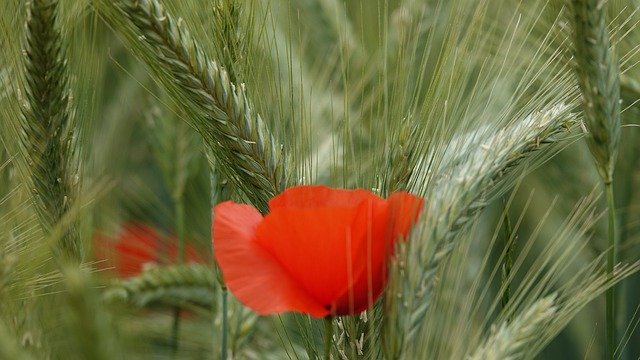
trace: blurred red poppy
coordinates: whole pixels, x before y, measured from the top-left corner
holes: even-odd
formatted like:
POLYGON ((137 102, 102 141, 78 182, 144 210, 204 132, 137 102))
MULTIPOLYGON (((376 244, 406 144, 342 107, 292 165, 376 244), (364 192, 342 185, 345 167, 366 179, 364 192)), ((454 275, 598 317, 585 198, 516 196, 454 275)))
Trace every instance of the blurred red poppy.
POLYGON ((406 237, 421 209, 423 200, 405 192, 394 193, 386 200, 366 190, 354 190, 334 189, 323 186, 300 186, 289 188, 269 202, 270 213, 263 217, 254 207, 229 201, 217 205, 214 209, 213 236, 215 257, 222 271, 226 285, 241 302, 262 315, 291 311, 306 313, 316 317, 354 314, 365 310, 375 302, 386 284, 388 262, 393 253, 395 241, 406 237))
MULTIPOLYGON (((95 256, 101 269, 113 269, 119 277, 124 278, 134 276, 141 273, 145 264, 171 264, 177 262, 178 246, 177 238, 172 236, 164 241, 160 233, 155 229, 144 224, 130 223, 124 225, 116 238, 100 235, 94 237, 95 251, 95 256)), ((187 245, 185 249, 185 262, 204 262, 193 247, 187 245)))

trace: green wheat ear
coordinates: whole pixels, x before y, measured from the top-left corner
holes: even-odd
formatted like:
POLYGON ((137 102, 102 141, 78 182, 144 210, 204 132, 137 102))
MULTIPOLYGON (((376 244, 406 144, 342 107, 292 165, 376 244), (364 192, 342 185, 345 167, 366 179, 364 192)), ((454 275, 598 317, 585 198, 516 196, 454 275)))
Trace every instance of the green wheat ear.
POLYGON ((554 302, 554 295, 539 300, 532 305, 512 321, 506 321, 500 325, 468 359, 470 360, 491 359, 503 359, 516 358, 522 355, 523 350, 529 343, 544 327, 555 314, 556 310, 554 302))
MULTIPOLYGON (((606 2, 599 0, 575 0, 572 2, 574 11, 574 44, 576 67, 576 72, 582 95, 585 123, 588 132, 587 141, 590 150, 595 160, 596 167, 604 183, 607 197, 608 215, 608 252, 607 271, 612 274, 617 259, 618 247, 616 231, 616 217, 613 186, 613 176, 620 139, 621 122, 620 117, 620 82, 619 67, 614 54, 610 47, 609 34, 606 27, 606 2)), ((615 287, 607 291, 606 304, 607 353, 610 360, 615 357, 617 337, 616 321, 617 317, 615 287)))
POLYGON ((234 84, 228 72, 204 53, 195 38, 191 36, 182 20, 177 21, 155 0, 138 1, 122 0, 117 2, 105 1, 99 5, 106 18, 115 24, 114 29, 121 31, 136 55, 152 69, 158 80, 177 104, 183 104, 189 122, 202 136, 214 155, 221 171, 257 208, 266 213, 268 200, 280 191, 286 185, 283 170, 283 157, 265 123, 254 110, 244 83, 234 84))
MULTIPOLYGON (((398 351, 411 342, 426 324, 423 320, 429 308, 437 278, 437 270, 442 262, 449 256, 455 245, 456 238, 488 204, 487 197, 500 186, 507 186, 508 173, 528 158, 533 159, 542 152, 551 150, 569 136, 569 131, 575 122, 573 114, 568 113, 568 105, 558 104, 545 110, 530 114, 525 118, 490 135, 467 134, 459 143, 469 146, 468 152, 464 150, 464 146, 457 146, 455 154, 444 154, 448 161, 437 169, 433 188, 426 197, 425 217, 412 232, 412 238, 428 237, 430 243, 408 252, 404 271, 406 279, 391 278, 391 295, 387 295, 387 300, 398 307, 395 322, 392 327, 405 329, 405 339, 389 336, 390 342, 386 345, 390 353, 398 351)), ((421 184, 426 181, 417 181, 426 172, 416 171, 409 183, 413 192, 419 193, 421 184)))
POLYGON ((111 300, 120 299, 142 307, 151 304, 160 304, 171 305, 189 303, 200 305, 204 308, 211 308, 214 302, 216 279, 209 266, 198 264, 182 264, 148 269, 138 276, 120 282, 111 287, 104 295, 106 299, 111 300))
MULTIPOLYGON (((65 213, 70 209, 76 194, 78 170, 73 161, 75 148, 73 129, 73 120, 66 60, 64 54, 62 37, 57 23, 58 13, 58 0, 35 0, 30 2, 28 17, 26 24, 26 36, 24 69, 26 105, 22 112, 20 139, 20 148, 26 163, 25 170, 31 186, 31 190, 41 223, 46 231, 51 231, 52 227, 61 220, 65 213)), ((62 236, 59 250, 60 255, 77 261, 82 258, 82 247, 75 225, 70 225, 62 236)))
POLYGON ((610 48, 609 34, 606 27, 606 8, 603 1, 595 0, 574 0, 574 36, 575 68, 583 99, 585 123, 588 132, 587 141, 590 150, 595 160, 598 171, 605 183, 610 183, 613 177, 614 165, 620 140, 620 87, 619 70, 615 55, 610 48))

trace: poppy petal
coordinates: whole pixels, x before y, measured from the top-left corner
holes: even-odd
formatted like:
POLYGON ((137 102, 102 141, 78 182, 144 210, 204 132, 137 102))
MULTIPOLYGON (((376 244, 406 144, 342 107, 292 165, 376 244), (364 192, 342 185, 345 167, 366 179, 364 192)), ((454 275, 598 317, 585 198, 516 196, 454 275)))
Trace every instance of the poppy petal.
POLYGON ((382 201, 383 199, 368 191, 361 189, 352 190, 340 189, 334 189, 320 185, 306 185, 300 186, 290 187, 269 201, 269 206, 271 210, 284 207, 291 208, 311 208, 315 209, 323 207, 340 208, 352 208, 369 199, 376 198, 382 201))
POLYGON ((335 307, 335 300, 347 291, 367 265, 367 241, 384 241, 384 234, 380 235, 380 240, 376 240, 375 235, 379 233, 371 229, 372 219, 379 218, 378 213, 385 210, 385 201, 369 192, 368 199, 361 201, 359 205, 348 208, 334 208, 322 207, 313 209, 289 208, 274 208, 257 228, 257 241, 268 250, 296 281, 317 301, 327 307, 335 307))
POLYGON ((145 225, 135 224, 127 224, 120 233, 118 241, 115 245, 116 267, 120 277, 128 277, 136 275, 142 272, 143 266, 148 263, 153 263, 157 261, 156 256, 160 246, 156 230, 145 225))
MULTIPOLYGON (((184 263, 206 263, 196 248, 185 243, 184 254, 184 263)), ((179 239, 176 237, 171 237, 169 240, 167 253, 168 259, 168 264, 177 263, 179 258, 179 239)))
POLYGON ((333 310, 336 315, 347 315, 360 312, 374 303, 381 293, 386 281, 386 270, 385 261, 393 252, 393 248, 388 240, 387 232, 388 224, 388 205, 385 201, 371 215, 367 225, 368 231, 363 234, 361 249, 354 256, 353 262, 358 265, 354 269, 354 280, 336 300, 333 305, 333 310))
POLYGON ((423 205, 424 200, 421 198, 406 192, 396 192, 389 196, 388 200, 389 206, 389 218, 392 222, 390 225, 393 230, 392 235, 395 242, 400 234, 405 240, 412 226, 417 220, 423 205))
POLYGON ((228 201, 217 205, 214 209, 214 216, 213 233, 215 257, 221 268, 226 285, 241 302, 261 315, 292 311, 307 313, 313 316, 320 317, 328 315, 329 311, 311 297, 255 239, 255 233, 258 226, 263 220, 261 214, 252 206, 235 203, 228 201))
POLYGON ((423 203, 422 199, 408 193, 402 192, 392 194, 387 201, 388 210, 380 216, 385 217, 374 222, 375 226, 374 234, 384 234, 384 239, 377 238, 373 241, 369 242, 367 246, 369 253, 367 257, 368 261, 366 269, 360 273, 352 287, 336 301, 336 310, 340 315, 358 313, 371 306, 381 294, 387 281, 388 273, 388 259, 393 255, 395 244, 401 237, 406 238, 410 228, 416 221, 423 203))

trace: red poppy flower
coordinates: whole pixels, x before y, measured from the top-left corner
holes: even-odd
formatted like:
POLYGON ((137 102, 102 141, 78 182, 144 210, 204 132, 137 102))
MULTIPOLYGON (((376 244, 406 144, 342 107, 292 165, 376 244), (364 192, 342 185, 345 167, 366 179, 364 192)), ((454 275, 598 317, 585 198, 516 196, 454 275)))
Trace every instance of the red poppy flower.
MULTIPOLYGON (((145 264, 154 264, 176 263, 178 250, 176 237, 170 237, 167 241, 163 241, 161 234, 155 229, 143 224, 130 223, 123 226, 116 239, 101 235, 94 237, 96 258, 103 269, 112 269, 122 278, 138 275, 142 270, 145 264)), ((185 256, 186 262, 204 262, 193 247, 187 245, 185 249, 185 256)))
POLYGON ((261 315, 292 311, 306 313, 316 317, 355 314, 368 308, 380 295, 386 283, 388 261, 393 252, 395 242, 402 237, 406 237, 422 206, 422 199, 403 192, 394 193, 386 200, 364 190, 333 189, 323 186, 300 186, 287 189, 269 202, 270 213, 263 217, 254 207, 229 201, 217 205, 214 210, 213 239, 216 259, 222 271, 226 285, 241 302, 261 315))

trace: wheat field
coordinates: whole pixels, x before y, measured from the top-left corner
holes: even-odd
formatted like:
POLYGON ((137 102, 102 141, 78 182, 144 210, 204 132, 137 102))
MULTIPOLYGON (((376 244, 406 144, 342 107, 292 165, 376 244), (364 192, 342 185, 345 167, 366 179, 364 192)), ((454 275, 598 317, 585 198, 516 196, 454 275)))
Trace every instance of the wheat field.
POLYGON ((640 359, 640 2, 636 0, 1 0, 0 9, 0 359, 640 359), (319 319, 298 312, 261 316, 242 304, 227 287, 214 255, 212 207, 227 200, 251 205, 266 215, 270 199, 290 187, 313 184, 370 191, 384 198, 402 190, 424 199, 424 208, 405 242, 399 243, 389 266, 388 284, 380 299, 363 313, 319 319))

